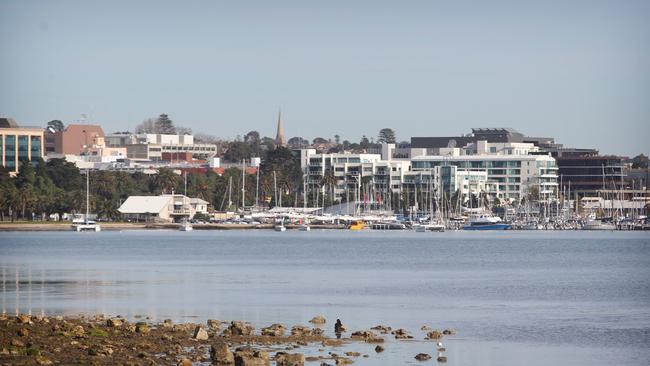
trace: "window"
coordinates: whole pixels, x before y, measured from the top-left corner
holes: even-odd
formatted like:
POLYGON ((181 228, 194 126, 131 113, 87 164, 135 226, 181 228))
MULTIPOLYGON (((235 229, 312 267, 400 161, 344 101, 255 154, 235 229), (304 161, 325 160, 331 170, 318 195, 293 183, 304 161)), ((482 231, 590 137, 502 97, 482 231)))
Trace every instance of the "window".
POLYGON ((28 152, 29 148, 29 141, 28 136, 24 135, 20 135, 18 138, 18 160, 22 162, 24 161, 28 161, 29 160, 29 156, 28 152))
POLYGON ((16 136, 12 135, 8 136, 5 136, 5 166, 11 170, 15 170, 16 166, 16 153, 15 151, 16 147, 15 142, 16 144, 16 136))
POLYGON ((490 147, 490 153, 496 153, 497 149, 496 151, 496 147, 490 147))
POLYGON ((40 136, 32 136, 30 137, 31 143, 31 149, 30 147, 31 159, 33 161, 37 161, 41 156, 41 140, 40 136))

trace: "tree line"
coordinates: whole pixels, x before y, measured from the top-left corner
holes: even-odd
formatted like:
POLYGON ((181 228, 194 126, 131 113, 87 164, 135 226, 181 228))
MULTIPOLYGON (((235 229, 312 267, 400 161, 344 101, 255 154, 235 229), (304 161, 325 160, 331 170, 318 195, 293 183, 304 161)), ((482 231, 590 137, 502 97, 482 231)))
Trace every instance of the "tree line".
MULTIPOLYGON (((177 174, 170 168, 160 168, 156 174, 150 175, 139 172, 134 173, 119 171, 89 171, 89 196, 90 210, 100 218, 112 220, 120 219, 118 208, 131 195, 154 195, 187 192, 188 196, 204 199, 216 210, 230 210, 238 208, 241 204, 242 171, 237 168, 230 168, 220 175, 208 169, 207 172, 190 172, 183 176, 177 174), (232 202, 227 201, 229 195, 232 202)), ((58 214, 60 218, 67 213, 84 213, 86 205, 86 183, 85 172, 78 169, 74 164, 63 159, 50 159, 46 162, 41 159, 37 161, 23 163, 15 177, 10 177, 8 168, 0 167, 0 220, 47 220, 52 214, 58 214)), ((246 207, 261 204, 269 206, 275 206, 276 190, 284 205, 296 205, 296 192, 302 188, 302 173, 299 162, 287 148, 279 147, 267 153, 266 158, 259 168, 259 184, 257 174, 246 174, 244 178, 246 207)))

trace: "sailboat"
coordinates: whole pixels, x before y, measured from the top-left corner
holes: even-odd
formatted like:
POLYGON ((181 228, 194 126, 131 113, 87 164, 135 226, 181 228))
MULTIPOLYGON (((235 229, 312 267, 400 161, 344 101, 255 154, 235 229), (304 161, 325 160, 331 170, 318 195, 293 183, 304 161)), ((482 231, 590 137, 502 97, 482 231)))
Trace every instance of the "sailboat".
POLYGON ((90 170, 86 169, 86 211, 85 216, 81 219, 73 219, 72 230, 79 232, 84 231, 93 231, 97 232, 101 231, 101 227, 94 221, 89 219, 89 171, 90 170))
MULTIPOLYGON (((183 218, 181 225, 179 228, 179 231, 192 231, 193 227, 191 223, 188 219, 189 218, 183 218)), ((187 195, 187 173, 185 170, 184 175, 184 200, 186 199, 187 195)))

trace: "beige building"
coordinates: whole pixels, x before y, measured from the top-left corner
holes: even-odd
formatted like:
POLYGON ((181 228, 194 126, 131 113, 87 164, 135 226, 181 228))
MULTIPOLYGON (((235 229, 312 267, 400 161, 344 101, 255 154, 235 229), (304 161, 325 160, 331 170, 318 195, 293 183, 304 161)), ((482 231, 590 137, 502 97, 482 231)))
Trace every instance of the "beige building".
POLYGON ((38 160, 39 158, 43 158, 43 139, 44 133, 43 129, 34 127, 20 127, 12 118, 0 118, 0 165, 7 168, 13 174, 17 173, 21 163, 38 160))
POLYGON ((199 213, 208 214, 208 202, 198 198, 191 198, 178 194, 167 194, 158 196, 131 196, 122 204, 118 210, 125 219, 140 221, 173 222, 178 222, 184 219, 191 219, 195 214, 199 213))

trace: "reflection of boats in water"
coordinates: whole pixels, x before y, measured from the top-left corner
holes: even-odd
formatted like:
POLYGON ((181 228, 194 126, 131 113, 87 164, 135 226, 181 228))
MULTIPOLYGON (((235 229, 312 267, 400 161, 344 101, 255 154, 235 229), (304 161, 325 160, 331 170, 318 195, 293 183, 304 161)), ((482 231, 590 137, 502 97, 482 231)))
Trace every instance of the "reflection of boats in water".
POLYGON ((389 221, 391 222, 380 222, 372 223, 370 227, 374 230, 404 230, 408 227, 404 224, 399 222, 389 221))
POLYGON ((365 222, 362 220, 353 220, 348 227, 348 229, 353 230, 362 230, 366 228, 365 222))
POLYGON ((502 221, 500 217, 484 214, 476 214, 471 216, 470 217, 469 224, 463 227, 464 230, 507 230, 511 228, 511 225, 502 221))

